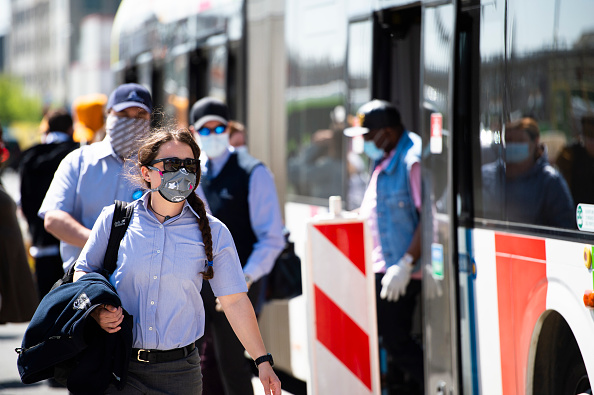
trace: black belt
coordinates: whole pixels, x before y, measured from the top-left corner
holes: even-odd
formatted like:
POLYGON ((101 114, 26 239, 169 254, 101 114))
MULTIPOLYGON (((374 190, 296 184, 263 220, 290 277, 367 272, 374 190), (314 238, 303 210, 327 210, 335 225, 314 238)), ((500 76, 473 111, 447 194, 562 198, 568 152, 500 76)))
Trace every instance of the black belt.
POLYGON ((133 360, 148 363, 155 363, 168 362, 181 359, 185 357, 191 353, 195 348, 195 343, 190 344, 190 345, 180 348, 169 350, 138 349, 134 348, 132 350, 132 354, 131 355, 133 360))

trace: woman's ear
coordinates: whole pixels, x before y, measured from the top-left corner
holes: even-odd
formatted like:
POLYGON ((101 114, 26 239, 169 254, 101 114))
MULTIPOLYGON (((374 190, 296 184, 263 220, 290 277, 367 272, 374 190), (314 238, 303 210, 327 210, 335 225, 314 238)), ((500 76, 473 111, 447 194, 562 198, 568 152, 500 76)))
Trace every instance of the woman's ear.
POLYGON ((142 178, 148 183, 150 184, 150 181, 149 170, 146 166, 142 166, 141 169, 142 178))

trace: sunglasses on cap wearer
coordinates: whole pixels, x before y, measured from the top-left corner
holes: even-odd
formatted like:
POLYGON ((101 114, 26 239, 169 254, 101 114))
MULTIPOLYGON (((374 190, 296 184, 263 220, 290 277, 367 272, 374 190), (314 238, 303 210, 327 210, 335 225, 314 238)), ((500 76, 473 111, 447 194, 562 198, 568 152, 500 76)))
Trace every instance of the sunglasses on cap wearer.
POLYGON ((199 135, 204 136, 208 136, 212 131, 216 134, 220 134, 224 133, 226 129, 226 125, 220 125, 213 128, 209 128, 205 126, 203 127, 198 130, 199 135))
POLYGON ((181 167, 185 168, 188 172, 193 173, 197 173, 198 165, 198 161, 195 159, 182 159, 173 157, 171 158, 166 158, 156 159, 150 162, 149 165, 153 165, 157 163, 162 162, 163 163, 164 173, 171 172, 177 172, 181 167))

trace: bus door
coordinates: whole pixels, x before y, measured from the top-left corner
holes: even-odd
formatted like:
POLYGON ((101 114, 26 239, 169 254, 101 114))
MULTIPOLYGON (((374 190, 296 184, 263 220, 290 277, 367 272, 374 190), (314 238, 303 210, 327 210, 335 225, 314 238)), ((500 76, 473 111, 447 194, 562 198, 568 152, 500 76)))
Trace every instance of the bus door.
POLYGON ((456 235, 453 163, 452 127, 453 123, 453 69, 455 37, 455 5, 442 2, 424 5, 422 11, 422 32, 420 100, 420 132, 423 140, 422 169, 423 196, 422 227, 423 303, 425 362, 425 388, 427 394, 458 394, 458 332, 457 295, 456 235))

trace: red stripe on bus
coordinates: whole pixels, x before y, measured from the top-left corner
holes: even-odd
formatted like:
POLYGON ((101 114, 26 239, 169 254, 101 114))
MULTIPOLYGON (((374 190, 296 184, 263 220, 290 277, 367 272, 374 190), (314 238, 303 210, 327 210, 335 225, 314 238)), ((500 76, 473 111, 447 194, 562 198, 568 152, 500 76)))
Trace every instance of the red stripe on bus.
POLYGON ((546 255, 545 240, 536 238, 523 237, 511 235, 496 234, 496 249, 497 253, 501 253, 520 256, 533 259, 546 260, 546 255))
POLYGON ((349 317, 321 290, 314 283, 314 303, 315 307, 317 339, 368 388, 371 390, 371 366, 370 359, 369 338, 367 334, 349 317))
POLYGON ((339 224, 325 225, 313 225, 334 245, 365 275, 365 260, 364 249, 363 226, 362 222, 356 223, 339 224))
POLYGON ((525 237, 495 234, 495 239, 499 317, 502 383, 503 393, 521 395, 525 394, 526 380, 526 373, 531 337, 537 321, 546 308, 547 281, 546 276, 546 249, 544 240, 525 237), (527 257, 532 259, 522 259, 527 257), (543 261, 532 260, 538 259, 543 261))

